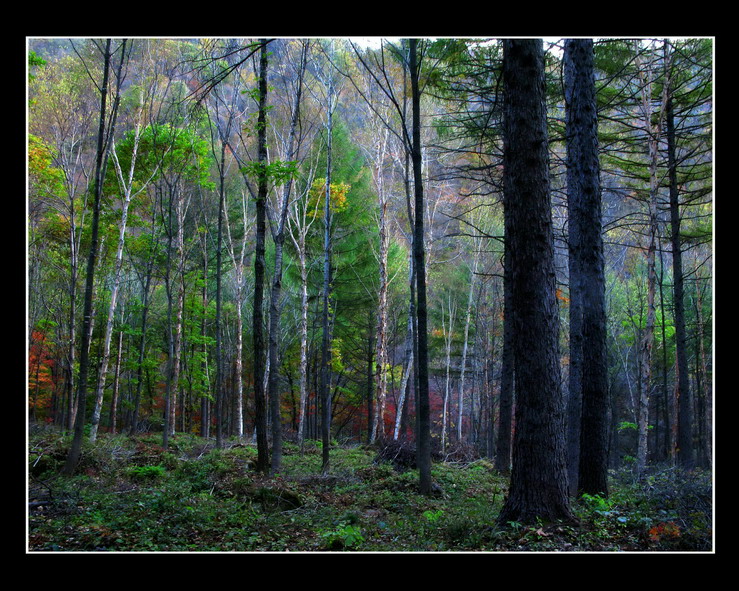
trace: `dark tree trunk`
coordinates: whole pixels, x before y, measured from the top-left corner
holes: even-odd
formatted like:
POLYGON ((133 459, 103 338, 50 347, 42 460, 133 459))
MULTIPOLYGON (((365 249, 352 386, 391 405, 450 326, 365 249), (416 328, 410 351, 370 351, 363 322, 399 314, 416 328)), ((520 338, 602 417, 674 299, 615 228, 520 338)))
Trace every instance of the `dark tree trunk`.
MULTIPOLYGON (((580 390, 571 392, 573 413, 568 419, 577 422, 577 407, 580 406, 579 447, 577 471, 573 469, 571 474, 578 477, 577 487, 570 481, 571 489, 582 493, 607 495, 608 439, 608 384, 607 379, 605 289, 601 204, 600 175, 598 155, 597 118, 593 62, 593 41, 589 39, 578 39, 565 42, 565 77, 567 141, 567 179, 568 183, 570 260, 572 266, 571 305, 578 304, 572 312, 578 316, 572 329, 571 344, 580 365, 571 368, 575 375, 574 383, 580 390)), ((572 435, 577 433, 577 427, 568 430, 572 435)), ((571 448, 577 448, 575 441, 570 441, 571 448)))
POLYGON ((126 40, 122 41, 120 60, 117 75, 116 95, 113 102, 112 112, 108 121, 107 105, 112 54, 111 49, 112 39, 107 39, 103 53, 103 78, 100 88, 100 107, 95 170, 93 216, 91 228, 91 239, 87 265, 87 272, 84 299, 82 334, 81 339, 77 403, 73 440, 62 472, 68 475, 74 472, 80 456, 86 415, 87 381, 89 369, 89 354, 93 308, 94 275, 99 238, 99 222, 102 192, 109 150, 116 120, 121 78, 121 72, 125 57, 126 40))
POLYGON ((256 469, 264 473, 269 471, 269 456, 267 432, 267 420, 264 383, 265 361, 264 355, 263 310, 265 271, 266 202, 267 194, 267 176, 266 172, 267 158, 266 133, 267 57, 267 40, 261 39, 259 79, 258 85, 259 93, 259 108, 257 125, 258 141, 258 162, 260 163, 256 207, 256 238, 254 268, 255 288, 253 311, 253 340, 255 407, 255 423, 258 455, 256 469))
POLYGON ((417 465, 419 470, 419 489, 422 494, 431 494, 431 448, 428 360, 427 309, 425 256, 424 249, 424 201, 420 133, 420 109, 419 66, 417 58, 417 39, 409 39, 409 67, 411 84, 412 110, 412 133, 411 156, 413 172, 415 205, 414 218, 414 237, 413 241, 417 299, 416 314, 417 319, 418 401, 417 465))
MULTIPOLYGON (((509 239, 510 235, 509 222, 509 216, 506 209, 504 213, 505 221, 504 288, 503 349, 501 363, 501 372, 498 433, 496 445, 495 463, 496 469, 506 474, 510 472, 511 464, 512 418, 514 399, 514 363, 513 340, 513 302, 511 296, 511 281, 510 248, 509 239)), ((493 407, 491 403, 491 419, 493 407)))
POLYGON ((558 313, 556 296, 549 174, 548 143, 545 96, 543 44, 541 40, 505 40, 504 44, 503 75, 505 96, 504 105, 504 205, 510 217, 510 258, 513 305, 516 405, 510 490, 498 519, 503 526, 509 522, 531 523, 540 518, 544 520, 571 519, 567 482, 564 412, 564 401, 561 388, 558 348, 558 313))
MULTIPOLYGON (((283 250, 285 239, 285 228, 293 179, 288 179, 283 189, 283 196, 277 222, 277 228, 273 235, 275 250, 275 259, 271 291, 269 315, 269 332, 268 353, 272 370, 268 377, 268 394, 272 427, 272 472, 276 473, 281 469, 282 453, 282 426, 278 368, 279 332, 280 326, 283 265, 283 250)), ((296 136, 299 123, 303 76, 307 57, 307 45, 302 46, 296 91, 293 105, 286 158, 289 163, 294 160, 298 147, 296 136)))
POLYGON ((672 98, 668 96, 666 114, 666 127, 668 146, 668 154, 672 261, 673 265, 674 315, 677 363, 678 417, 678 445, 677 456, 680 467, 691 469, 694 465, 692 434, 692 401, 689 383, 684 305, 684 288, 680 231, 681 222, 679 204, 679 195, 676 168, 676 156, 674 116, 672 98))

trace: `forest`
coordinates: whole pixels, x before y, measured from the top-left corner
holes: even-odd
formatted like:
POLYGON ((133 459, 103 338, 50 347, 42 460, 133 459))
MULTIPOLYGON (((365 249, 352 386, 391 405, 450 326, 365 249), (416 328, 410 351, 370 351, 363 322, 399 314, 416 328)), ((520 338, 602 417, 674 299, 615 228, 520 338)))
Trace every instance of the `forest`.
POLYGON ((714 552, 713 257, 714 38, 55 38, 27 38, 26 331, 27 552, 714 552))

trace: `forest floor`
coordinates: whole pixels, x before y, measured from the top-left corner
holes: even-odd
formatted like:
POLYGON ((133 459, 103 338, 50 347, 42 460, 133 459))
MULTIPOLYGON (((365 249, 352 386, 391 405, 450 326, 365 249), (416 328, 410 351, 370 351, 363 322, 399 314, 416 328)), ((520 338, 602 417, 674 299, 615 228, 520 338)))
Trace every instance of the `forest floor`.
POLYGON ((219 451, 212 441, 189 435, 175 435, 166 451, 161 448, 161 435, 128 436, 101 434, 95 444, 85 443, 77 475, 68 478, 59 474, 71 441, 56 430, 43 429, 29 436, 29 459, 27 552, 603 552, 713 552, 711 474, 700 471, 686 473, 670 468, 654 469, 639 481, 628 471, 612 473, 610 497, 585 497, 572 502, 578 522, 526 525, 511 523, 502 528, 495 525, 509 482, 486 459, 461 456, 433 463, 434 496, 417 494, 417 471, 409 466, 408 451, 401 446, 379 449, 368 446, 336 446, 330 450, 330 474, 321 476, 321 443, 309 442, 302 452, 293 444, 285 442, 282 473, 268 477, 253 471, 256 448, 231 440, 219 451))

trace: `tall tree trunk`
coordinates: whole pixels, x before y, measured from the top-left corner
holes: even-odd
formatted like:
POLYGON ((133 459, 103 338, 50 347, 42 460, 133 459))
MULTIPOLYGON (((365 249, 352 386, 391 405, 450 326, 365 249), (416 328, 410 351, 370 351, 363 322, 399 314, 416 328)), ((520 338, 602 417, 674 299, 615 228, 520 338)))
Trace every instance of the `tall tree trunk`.
MULTIPOLYGON (((324 209, 324 248, 322 301, 323 305, 322 318, 322 339, 321 360, 320 393, 322 413, 321 437, 322 441, 322 473, 327 474, 330 467, 330 458, 329 454, 331 419, 330 370, 330 346, 331 340, 330 327, 331 249, 331 212, 330 201, 332 166, 332 144, 334 99, 333 78, 329 75, 327 94, 328 94, 327 123, 327 154, 324 209)), ((331 41, 331 51, 333 54, 333 41, 331 41)))
POLYGON ((300 329, 300 372, 299 395, 299 414, 297 440, 298 444, 302 450, 306 432, 307 388, 307 384, 308 360, 307 356, 308 348, 308 281, 305 248, 304 239, 301 240, 302 248, 299 248, 299 260, 301 280, 301 306, 300 329))
MULTIPOLYGON (((577 490, 582 493, 608 495, 608 388, 607 377, 605 283, 602 230, 601 199, 597 128, 597 117, 593 63, 593 41, 589 39, 566 40, 565 47, 565 85, 567 112, 567 175, 570 212, 570 254, 575 266, 575 280, 571 288, 579 297, 577 329, 581 331, 575 345, 581 348, 578 354, 581 364, 576 382, 582 390, 573 394, 581 400, 581 416, 579 433, 580 441, 578 457, 577 490)), ((575 414, 570 416, 570 420, 577 421, 579 417, 575 414)))
POLYGON ((378 267, 379 274, 377 318, 375 352, 376 364, 375 375, 376 407, 374 427, 372 431, 371 441, 385 439, 385 424, 387 385, 387 338, 388 290, 388 252, 389 248, 388 213, 388 197, 385 190, 384 181, 384 164, 389 130, 386 126, 382 133, 378 134, 376 153, 376 168, 375 172, 379 206, 379 218, 378 222, 379 240, 378 267))
POLYGON ((696 296, 695 303, 697 324, 696 335, 698 340, 696 350, 696 396, 703 401, 701 408, 703 412, 698 416, 699 426, 699 431, 702 435, 700 442, 700 453, 698 466, 710 467, 712 460, 712 446, 711 431, 712 403, 710 387, 704 387, 708 374, 706 357, 703 310, 703 299, 700 273, 697 271, 695 284, 696 296))
POLYGON ((448 442, 448 418, 451 393, 451 351, 453 339, 454 324, 456 313, 456 304, 452 302, 452 293, 448 294, 448 325, 444 320, 444 309, 442 301, 442 329, 444 334, 445 348, 445 385, 442 415, 442 430, 441 445, 442 453, 446 453, 448 442))
POLYGON ((75 376, 76 344, 75 334, 77 289, 78 265, 76 229, 74 199, 70 206, 70 279, 69 296, 70 304, 69 317, 67 378, 68 382, 68 392, 65 428, 70 431, 74 428, 76 406, 75 402, 76 384, 75 376))
POLYGON ((215 353, 216 376, 215 381, 216 447, 220 450, 223 446, 224 432, 224 408, 223 363, 222 340, 222 255, 223 229, 225 210, 225 169, 226 141, 222 138, 221 145, 221 156, 219 166, 219 196, 216 253, 216 303, 215 330, 216 334, 215 353))
POLYGON ((177 257, 177 269, 174 279, 176 298, 175 318, 172 320, 172 287, 170 283, 168 295, 169 339, 169 363, 165 397, 164 425, 162 445, 164 449, 168 449, 169 439, 174 433, 176 425, 175 421, 181 369, 181 357, 183 334, 184 301, 185 297, 185 257, 184 234, 185 209, 184 198, 180 185, 176 181, 169 188, 170 200, 175 199, 175 211, 177 222, 176 240, 175 245, 177 257))
MULTIPOLYGON (((281 301, 283 266, 283 250, 285 239, 285 231, 292 186, 292 177, 289 177, 283 188, 282 201, 273 225, 277 225, 272 234, 275 251, 275 258, 271 291, 269 314, 269 333, 268 354, 272 370, 269 374, 268 389, 268 396, 272 420, 272 460, 271 469, 274 474, 281 469, 282 453, 282 431, 281 404, 279 388, 279 362, 278 358, 281 310, 281 301)), ((296 137, 300 114, 304 71, 306 63, 308 45, 303 43, 298 71, 297 87, 294 98, 286 154, 287 163, 293 162, 299 147, 296 137)))
POLYGON ((475 250, 473 266, 471 272, 470 284, 468 296, 468 300, 465 318, 464 337, 461 364, 459 386, 458 412, 457 423, 457 439, 461 444, 462 438, 462 430, 464 411, 465 378, 468 347, 469 331, 473 301, 474 286, 477 270, 480 249, 476 245, 475 250))
POLYGON ((418 400, 417 409, 418 421, 417 444, 417 465, 419 472, 419 489, 421 494, 428 495, 432 492, 431 467, 431 433, 428 364, 428 333, 424 231, 424 193, 422 173, 422 158, 420 134, 420 94, 419 81, 420 65, 418 61, 417 39, 409 39, 409 67, 411 86, 412 112, 412 139, 410 147, 413 173, 415 205, 414 210, 414 236, 413 243, 416 280, 417 307, 416 311, 417 325, 417 359, 418 366, 417 379, 418 387, 417 394, 418 400))
POLYGON ((656 250, 659 237, 658 218, 658 195, 659 187, 658 170, 659 156, 658 149, 664 115, 668 84, 666 80, 663 89, 661 106, 656 114, 655 122, 651 103, 653 82, 650 69, 644 65, 640 69, 643 117, 647 133, 647 142, 649 154, 649 198, 648 205, 649 227, 649 241, 646 252, 647 266, 647 312, 641 347, 641 361, 640 394, 637 421, 637 472, 641 473, 646 468, 648 449, 649 407, 652 372, 652 356, 656 318, 655 296, 656 288, 656 250))
POLYGON ((258 139, 258 160, 260 164, 256 208, 256 240, 254 266, 255 289, 253 311, 253 341, 256 437, 257 441, 257 470, 266 473, 269 469, 269 455, 267 433, 267 419, 265 399, 265 370, 263 324, 263 311, 264 289, 267 180, 266 170, 267 162, 266 129, 267 69, 268 63, 266 39, 260 39, 261 44, 258 88, 259 92, 259 106, 257 127, 258 139))
POLYGON ((685 319, 684 290, 681 237, 680 232, 681 223, 676 164, 676 150, 674 116, 672 96, 668 96, 666 107, 666 129, 668 148, 668 162, 670 205, 671 237, 673 276, 673 296, 677 365, 678 415, 678 449, 677 456, 680 466, 686 469, 692 468, 694 464, 692 434, 692 400, 689 383, 685 319))
POLYGON ((119 331, 118 348, 114 374, 114 379, 113 390, 109 415, 110 433, 115 434, 117 431, 117 415, 120 385, 120 378, 123 347, 123 330, 119 331))
POLYGON ((80 358, 80 368, 78 384, 77 403, 73 440, 62 473, 69 475, 73 473, 77 465, 80 455, 86 417, 87 382, 89 367, 89 352, 91 337, 91 327, 93 319, 93 300, 94 274, 98 245, 99 222, 103 183, 105 176, 110 145, 116 122, 122 78, 121 73, 125 57, 126 40, 122 41, 120 61, 117 71, 116 93, 108 122, 108 98, 112 53, 111 49, 112 41, 107 38, 103 52, 103 78, 100 87, 100 106, 97 142, 94 187, 94 199, 90 249, 88 257, 86 282, 83 311, 83 319, 80 358))
POLYGON ((561 391, 558 346, 559 328, 555 281, 545 89, 543 44, 541 40, 505 40, 504 45, 503 70, 504 92, 504 205, 510 216, 510 235, 511 257, 516 393, 516 411, 512 469, 509 493, 498 519, 504 525, 510 522, 531 523, 540 518, 544 520, 572 519, 568 497, 563 396, 561 391))
MULTIPOLYGON (((396 414, 393 439, 398 440, 402 431, 403 420, 406 415, 405 408, 407 405, 408 392, 414 361, 414 333, 413 326, 415 313, 414 290, 409 300, 407 319, 405 350, 403 364, 403 371, 400 388, 399 399, 396 409, 396 414)), ((409 283, 412 287, 414 279, 413 256, 411 251, 409 258, 409 283)))

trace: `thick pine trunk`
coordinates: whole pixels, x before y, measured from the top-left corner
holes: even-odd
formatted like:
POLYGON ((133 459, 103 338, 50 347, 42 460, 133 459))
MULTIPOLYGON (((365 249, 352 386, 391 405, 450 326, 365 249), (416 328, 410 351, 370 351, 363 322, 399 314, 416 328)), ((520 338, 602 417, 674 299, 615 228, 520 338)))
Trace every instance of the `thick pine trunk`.
POLYGON ((565 43, 565 80, 567 112, 567 173, 570 216, 570 254, 574 269, 574 280, 571 286, 571 304, 577 299, 577 321, 571 330, 579 366, 570 369, 576 373, 574 382, 579 389, 571 393, 574 410, 580 407, 581 417, 575 412, 567 417, 574 422, 579 421, 579 427, 568 431, 579 438, 579 447, 570 440, 570 450, 575 452, 569 459, 578 462, 578 470, 569 472, 576 482, 570 482, 570 490, 577 490, 582 493, 607 495, 608 439, 608 397, 606 345, 605 283, 602 232, 600 177, 598 154, 597 119, 593 62, 593 43, 591 39, 569 40, 565 43))
POLYGON ((572 519, 568 497, 565 444, 564 403, 561 387, 558 348, 559 325, 556 295, 549 175, 549 162, 545 94, 543 45, 541 40, 506 40, 504 44, 503 74, 505 94, 504 111, 504 205, 510 218, 511 274, 512 284, 516 394, 516 409, 512 469, 509 493, 499 517, 501 525, 510 522, 531 523, 540 518, 544 520, 572 519))

